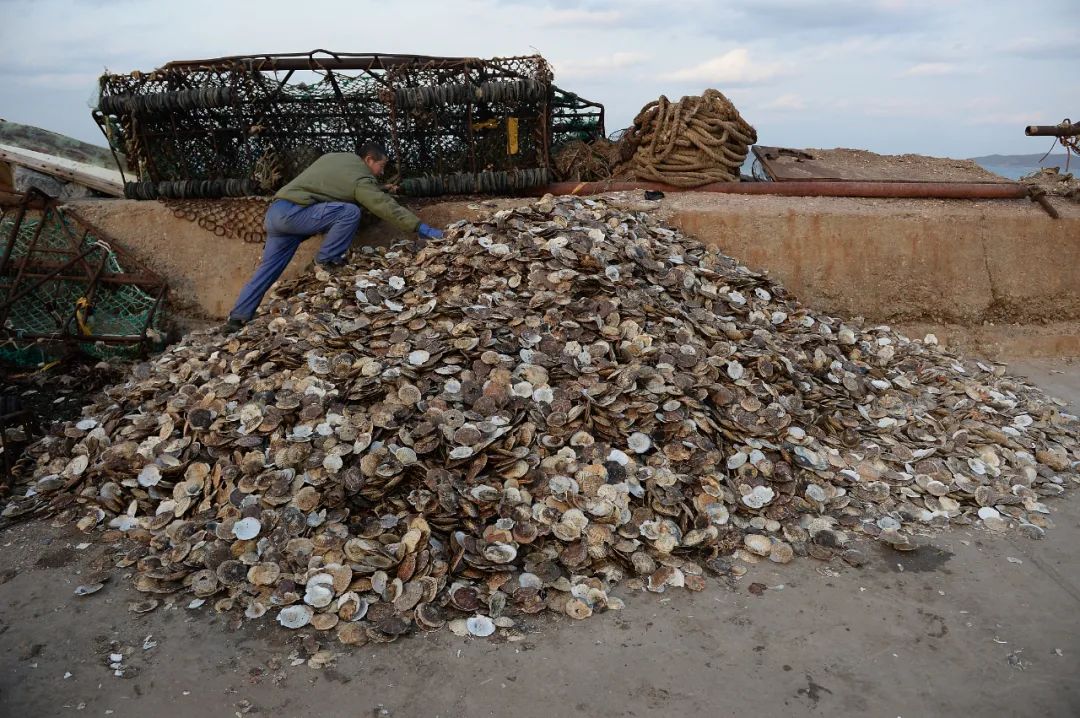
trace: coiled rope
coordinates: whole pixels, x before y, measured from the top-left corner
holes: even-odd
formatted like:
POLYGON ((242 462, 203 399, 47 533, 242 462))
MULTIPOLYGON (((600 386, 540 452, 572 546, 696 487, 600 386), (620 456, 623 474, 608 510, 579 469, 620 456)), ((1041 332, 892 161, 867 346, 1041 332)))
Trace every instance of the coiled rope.
POLYGON ((688 96, 673 104, 665 95, 644 107, 621 141, 620 154, 624 161, 616 170, 616 175, 629 174, 639 180, 660 182, 679 187, 696 187, 715 182, 738 181, 741 167, 752 144, 757 140, 756 130, 744 120, 730 101, 716 89, 709 89, 701 96, 688 96))

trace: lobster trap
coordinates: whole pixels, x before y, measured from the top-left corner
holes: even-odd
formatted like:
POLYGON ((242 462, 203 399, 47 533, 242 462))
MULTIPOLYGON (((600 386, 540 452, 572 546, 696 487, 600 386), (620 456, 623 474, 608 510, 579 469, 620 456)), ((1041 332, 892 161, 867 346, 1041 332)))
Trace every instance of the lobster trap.
POLYGON ((95 358, 130 357, 145 353, 161 340, 162 306, 166 291, 166 282, 109 242, 104 234, 61 210, 55 199, 32 189, 16 205, 4 207, 0 219, 0 360, 21 365, 39 364, 73 348, 95 358))
POLYGON ((109 74, 100 77, 100 98, 94 116, 113 150, 124 154, 138 177, 126 184, 126 195, 135 199, 228 197, 271 194, 326 152, 356 152, 365 142, 376 141, 390 151, 395 181, 406 195, 425 196, 454 193, 506 193, 551 182, 551 148, 567 140, 603 137, 604 107, 554 86, 550 65, 540 56, 489 59, 334 53, 318 50, 306 54, 227 57, 209 60, 173 62, 149 73, 109 74))

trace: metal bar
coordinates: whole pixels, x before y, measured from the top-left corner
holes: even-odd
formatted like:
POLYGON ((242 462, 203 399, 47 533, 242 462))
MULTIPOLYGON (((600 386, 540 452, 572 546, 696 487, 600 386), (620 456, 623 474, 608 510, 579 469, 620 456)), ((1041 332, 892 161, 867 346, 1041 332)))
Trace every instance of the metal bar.
POLYGON ((141 333, 142 340, 141 345, 141 350, 144 356, 147 352, 147 343, 148 335, 153 323, 153 321, 163 302, 166 294, 167 289, 166 285, 162 285, 158 292, 153 305, 148 313, 146 322, 141 333))
MULTIPOLYGON (((251 123, 252 126, 258 125, 267 114, 271 108, 277 108, 280 101, 278 98, 282 90, 294 73, 291 69, 286 74, 284 78, 278 82, 277 86, 269 96, 266 104, 259 114, 254 117, 251 123)), ((259 75, 260 79, 265 76, 259 75)))
POLYGON ((1029 192, 1029 199, 1033 202, 1037 203, 1052 219, 1060 219, 1060 215, 1055 207, 1049 201, 1044 190, 1039 189, 1037 190, 1034 189, 1029 192))
POLYGON ((90 279, 88 289, 83 295, 88 301, 92 301, 97 289, 98 284, 108 262, 109 256, 109 252, 103 252, 101 261, 96 271, 90 279))
POLYGON ((35 283, 28 288, 18 293, 13 296, 9 296, 0 307, 0 326, 2 326, 7 313, 12 305, 20 299, 32 292, 47 281, 54 278, 64 270, 82 260, 92 252, 98 248, 95 246, 91 246, 81 254, 75 257, 57 270, 43 276, 35 283))
POLYGON ((35 254, 39 255, 48 254, 58 254, 69 258, 74 252, 69 249, 38 248, 35 249, 35 254))
POLYGON ((105 138, 115 162, 116 162, 121 176, 122 183, 126 184, 127 180, 123 165, 120 161, 111 139, 106 128, 107 120, 105 114, 97 110, 93 110, 92 116, 105 138))
MULTIPOLYGON (((42 217, 41 224, 43 225, 50 211, 55 215, 55 220, 69 240, 73 253, 79 252, 87 243, 87 237, 91 234, 88 229, 83 228, 82 238, 77 239, 67 223, 65 215, 60 211, 59 206, 55 199, 50 198, 46 212, 42 217)), ((83 260, 82 263, 86 276, 92 275, 93 270, 88 261, 83 260)), ((97 245, 91 244, 91 249, 97 245)))
POLYGON ((39 333, 17 332, 0 328, 0 336, 5 336, 16 341, 36 341, 41 340, 68 343, 95 343, 99 342, 107 344, 136 344, 142 342, 145 338, 134 336, 106 335, 89 334, 85 335, 75 335, 56 333, 51 334, 39 333))
POLYGON ((387 81, 384 76, 375 74, 370 68, 362 68, 362 71, 367 75, 374 79, 377 82, 385 87, 390 88, 390 85, 387 81))
MULTIPOLYGON (((160 181, 167 178, 162 176, 158 170, 156 161, 152 153, 148 147, 144 147, 144 158, 147 169, 147 174, 150 179, 154 181, 160 181)), ((138 137, 141 133, 140 126, 142 123, 138 115, 127 115, 130 119, 132 136, 138 137)))
POLYGON ((1025 135, 1030 136, 1044 136, 1065 137, 1080 136, 1080 123, 1074 124, 1065 122, 1058 125, 1050 126, 1040 126, 1034 125, 1025 127, 1025 135))
POLYGON ((553 91, 549 90, 547 98, 545 99, 544 110, 539 119, 539 131, 541 134, 541 143, 540 150, 542 155, 540 165, 546 167, 551 167, 551 147, 553 136, 553 127, 548 121, 549 114, 548 109, 554 96, 553 91))
POLYGON ((15 244, 18 233, 24 220, 29 203, 30 195, 26 195, 20 204, 6 244, 0 257, 0 273, 3 273, 6 268, 15 244))
POLYGON ((11 299, 12 295, 16 295, 21 280, 39 239, 46 221, 53 210, 53 206, 49 205, 38 222, 33 236, 26 249, 26 253, 19 264, 19 268, 10 286, 4 302, 0 307, 0 326, 4 326, 11 308, 17 299, 11 299))
MULTIPOLYGON (((155 289, 162 285, 161 279, 144 275, 125 273, 118 274, 105 274, 98 279, 100 283, 109 285, 132 286, 155 289)), ((46 277, 50 277, 58 281, 78 281, 87 279, 84 274, 64 274, 61 268, 61 274, 55 276, 53 272, 58 265, 47 265, 39 268, 45 271, 29 271, 22 275, 24 279, 32 279, 46 277)), ((0 277, 11 276, 0 274, 0 277)))
MULTIPOLYGON (((353 136, 359 139, 360 129, 360 122, 351 116, 348 108, 347 101, 338 84, 333 71, 328 69, 326 75, 333 89, 339 105, 342 117, 346 123, 353 131, 353 136)), ((355 149, 359 149, 358 145, 355 149)))
POLYGON ((44 203, 39 197, 31 198, 25 195, 19 193, 0 191, 0 207, 7 209, 16 209, 25 202, 28 209, 40 210, 44 209, 44 203))
POLYGON ((469 143, 469 165, 470 171, 477 172, 476 146, 476 134, 473 126, 474 110, 473 94, 469 93, 466 111, 466 126, 469 143))
POLYGON ((654 182, 559 182, 522 191, 525 196, 541 196, 546 193, 566 195, 586 195, 606 192, 645 189, 667 192, 698 192, 755 195, 908 198, 967 199, 1020 199, 1028 197, 1026 187, 1017 183, 949 183, 943 182, 792 181, 788 182, 744 182, 714 183, 694 188, 680 188, 654 182))
POLYGON ((234 56, 205 60, 175 61, 165 64, 162 69, 224 69, 239 64, 244 64, 257 71, 272 70, 306 70, 327 69, 350 70, 384 70, 416 64, 433 65, 435 69, 458 69, 473 58, 457 58, 410 55, 377 54, 367 55, 352 55, 340 54, 336 57, 315 59, 312 55, 318 50, 309 53, 260 57, 234 56))

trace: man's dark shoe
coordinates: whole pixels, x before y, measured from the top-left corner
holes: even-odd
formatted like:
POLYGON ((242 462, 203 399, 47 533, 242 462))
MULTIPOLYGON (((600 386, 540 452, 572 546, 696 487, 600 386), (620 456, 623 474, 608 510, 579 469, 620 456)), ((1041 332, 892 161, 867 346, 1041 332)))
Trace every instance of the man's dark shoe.
POLYGON ((225 324, 221 325, 220 329, 222 332, 227 334, 236 332, 243 328, 248 321, 234 317, 229 317, 225 324))
POLYGON ((347 263, 344 258, 336 260, 331 260, 323 262, 317 261, 315 263, 317 269, 327 272, 332 275, 336 275, 339 274, 346 269, 347 263))

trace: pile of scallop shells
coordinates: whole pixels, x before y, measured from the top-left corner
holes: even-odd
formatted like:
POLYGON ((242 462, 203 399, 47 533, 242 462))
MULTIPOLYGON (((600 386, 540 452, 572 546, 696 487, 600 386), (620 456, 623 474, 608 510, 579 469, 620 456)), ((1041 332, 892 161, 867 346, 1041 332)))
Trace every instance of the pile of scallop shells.
POLYGON ((612 590, 703 589, 710 573, 738 576, 755 561, 863 559, 870 538, 902 551, 917 548, 921 535, 955 523, 1040 538, 1052 522, 1045 501, 1078 484, 1078 421, 1043 393, 995 367, 962 360, 929 342, 910 341, 886 327, 859 325, 811 312, 774 283, 645 214, 624 211, 598 200, 548 198, 452 228, 445 239, 413 251, 368 252, 338 274, 317 271, 283 287, 256 320, 236 334, 197 333, 145 364, 33 449, 24 490, 3 512, 9 517, 47 509, 121 547, 116 566, 130 569, 146 600, 131 607, 145 612, 167 599, 334 633, 345 644, 390 640, 417 629, 514 636, 526 615, 551 610, 578 619, 623 605, 612 590))

